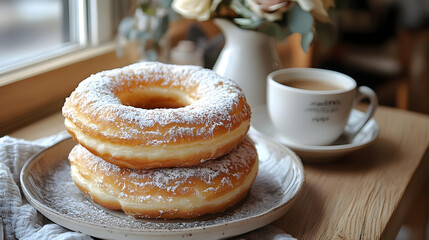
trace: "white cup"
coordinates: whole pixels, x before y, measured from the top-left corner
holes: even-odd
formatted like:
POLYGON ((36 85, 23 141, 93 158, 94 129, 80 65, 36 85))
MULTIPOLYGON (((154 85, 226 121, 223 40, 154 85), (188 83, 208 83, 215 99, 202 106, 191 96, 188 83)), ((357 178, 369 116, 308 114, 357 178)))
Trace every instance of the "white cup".
POLYGON ((375 110, 378 105, 378 101, 375 92, 367 87, 361 87, 357 88, 356 82, 350 77, 344 74, 338 72, 327 70, 311 68, 290 68, 276 71, 268 75, 267 80, 267 106, 270 117, 277 131, 287 140, 296 143, 308 145, 327 145, 332 143, 344 132, 348 135, 353 136, 358 133, 373 115, 375 110), (364 99, 369 99, 370 104, 362 121, 352 125, 348 123, 349 116, 355 104, 364 99), (320 88, 314 86, 321 85, 334 85, 335 88, 328 90, 320 88), (303 87, 298 88, 295 84, 302 84, 307 80, 307 87, 303 87), (308 87, 313 88, 312 90, 306 89, 308 87))

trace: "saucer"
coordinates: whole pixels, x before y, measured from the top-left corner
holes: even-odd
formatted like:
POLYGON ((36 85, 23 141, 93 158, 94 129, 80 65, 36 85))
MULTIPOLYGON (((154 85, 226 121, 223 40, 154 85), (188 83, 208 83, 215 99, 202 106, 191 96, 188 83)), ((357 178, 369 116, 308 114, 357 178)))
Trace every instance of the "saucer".
MULTIPOLYGON (((252 119, 251 126, 257 133, 274 140, 285 145, 294 151, 297 155, 301 157, 303 161, 314 162, 326 162, 334 160, 338 157, 342 156, 363 148, 374 142, 379 133, 380 129, 375 119, 371 118, 363 128, 351 139, 346 138, 344 134, 331 145, 318 146, 320 145, 306 145, 292 142, 289 140, 282 137, 275 128, 269 116, 266 105, 262 105, 252 109, 252 119)), ((362 119, 366 115, 363 112, 353 109, 349 121, 353 123, 362 119)))

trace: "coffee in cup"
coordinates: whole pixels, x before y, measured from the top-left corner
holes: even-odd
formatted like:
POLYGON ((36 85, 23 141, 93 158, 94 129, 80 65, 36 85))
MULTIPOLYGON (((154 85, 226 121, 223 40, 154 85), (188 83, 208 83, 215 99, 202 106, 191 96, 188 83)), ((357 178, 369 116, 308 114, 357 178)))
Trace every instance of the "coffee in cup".
POLYGON ((290 141, 301 144, 312 145, 327 145, 332 143, 344 132, 351 136, 356 134, 368 121, 372 116, 378 104, 376 94, 369 87, 358 87, 355 81, 350 77, 344 74, 337 72, 328 70, 311 68, 290 68, 276 71, 268 75, 267 80, 267 106, 269 115, 275 127, 283 137, 290 141), (355 125, 347 124, 351 111, 356 103, 361 101, 367 98, 371 102, 365 116, 362 121, 355 125))
POLYGON ((338 90, 343 89, 341 85, 339 85, 327 82, 322 82, 309 79, 292 79, 292 80, 282 83, 282 84, 287 86, 289 87, 302 89, 306 90, 325 91, 338 90))

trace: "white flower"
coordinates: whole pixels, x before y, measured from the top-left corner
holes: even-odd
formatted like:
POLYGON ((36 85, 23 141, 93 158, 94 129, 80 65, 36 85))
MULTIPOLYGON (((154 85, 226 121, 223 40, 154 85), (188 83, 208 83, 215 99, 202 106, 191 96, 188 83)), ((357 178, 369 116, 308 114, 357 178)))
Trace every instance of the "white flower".
POLYGON ((329 7, 334 6, 334 0, 294 0, 297 1, 301 8, 305 11, 311 12, 312 15, 318 20, 324 22, 329 22, 330 20, 327 11, 329 7))
POLYGON ((204 21, 209 19, 211 16, 212 12, 214 12, 221 0, 174 0, 172 4, 172 8, 178 13, 187 18, 196 19, 200 21, 204 21))
POLYGON ((292 5, 290 0, 246 0, 246 2, 252 12, 256 14, 257 16, 265 19, 269 21, 274 21, 281 20, 283 16, 283 13, 289 10, 292 5))

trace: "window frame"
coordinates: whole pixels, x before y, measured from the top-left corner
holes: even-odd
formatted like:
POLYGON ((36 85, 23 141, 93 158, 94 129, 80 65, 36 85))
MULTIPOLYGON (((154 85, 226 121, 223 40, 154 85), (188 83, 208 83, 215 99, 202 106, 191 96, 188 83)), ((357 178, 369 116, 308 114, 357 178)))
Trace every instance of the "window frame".
POLYGON ((106 19, 112 19, 113 0, 104 1, 100 0, 78 0, 71 4, 84 10, 79 12, 79 24, 85 24, 85 32, 79 41, 80 46, 71 50, 37 62, 27 66, 18 68, 8 72, 0 74, 0 136, 4 135, 50 114, 60 111, 65 99, 83 79, 96 72, 128 65, 138 60, 138 55, 133 44, 126 47, 124 56, 119 59, 116 55, 116 46, 114 36, 113 20, 108 26, 97 27, 98 23, 106 23, 106 19))
MULTIPOLYGON (((67 0, 66 3, 68 11, 66 17, 68 20, 64 25, 64 29, 67 24, 69 30, 68 33, 71 42, 63 43, 62 46, 57 49, 52 49, 45 53, 33 56, 29 56, 27 59, 23 59, 18 62, 8 65, 5 67, 0 67, 0 77, 11 72, 19 70, 43 61, 49 60, 81 49, 87 46, 88 38, 87 24, 88 24, 86 11, 86 0, 79 0, 75 1, 71 0, 67 0)), ((67 8, 64 5, 63 8, 67 8)))

